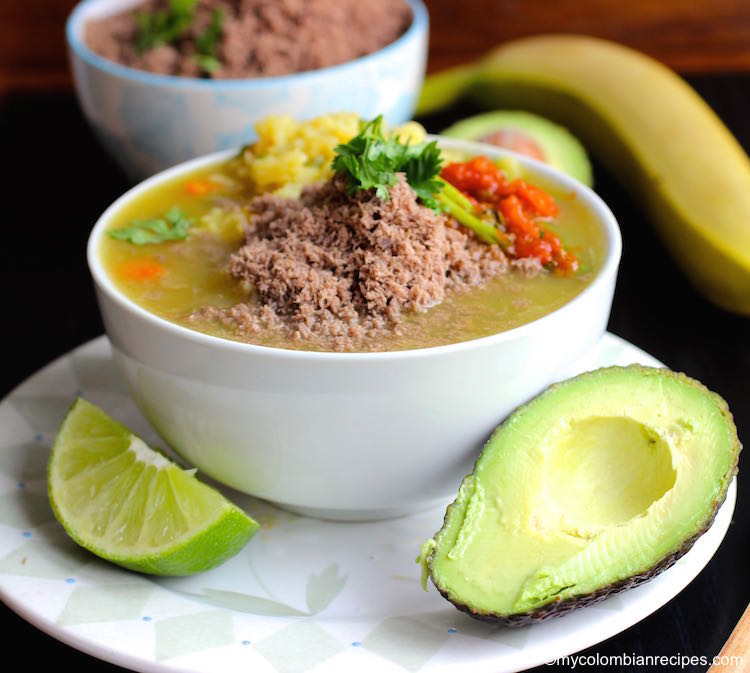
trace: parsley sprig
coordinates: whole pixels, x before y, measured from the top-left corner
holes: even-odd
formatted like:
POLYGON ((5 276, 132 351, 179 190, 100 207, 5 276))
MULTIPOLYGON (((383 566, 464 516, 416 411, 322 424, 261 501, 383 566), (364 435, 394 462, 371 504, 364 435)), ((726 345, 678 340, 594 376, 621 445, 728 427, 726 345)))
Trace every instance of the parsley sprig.
POLYGON ((187 236, 187 231, 193 220, 187 216, 179 207, 173 207, 164 214, 163 218, 157 218, 141 220, 132 220, 128 226, 108 231, 108 235, 114 239, 127 241, 136 245, 142 245, 177 240, 184 240, 187 236))
POLYGON ((198 0, 169 0, 168 9, 160 11, 139 11, 135 13, 137 28, 135 44, 137 52, 141 55, 155 47, 164 44, 170 44, 178 40, 193 23, 195 16, 195 6, 198 0))
POLYGON ((351 194, 361 190, 374 189, 379 198, 387 199, 389 195, 388 189, 397 183, 397 173, 403 172, 408 183, 424 205, 438 212, 443 211, 474 232, 479 239, 490 245, 497 244, 507 249, 512 243, 508 236, 493 224, 482 219, 477 214, 473 203, 460 191, 439 177, 442 161, 441 152, 436 141, 413 144, 399 142, 398 138, 385 136, 382 129, 382 117, 379 116, 362 126, 359 134, 346 143, 336 146, 332 167, 335 172, 346 175, 348 181, 347 190, 351 194))
POLYGON ((221 65, 216 53, 216 48, 222 34, 223 12, 216 7, 212 12, 210 23, 202 33, 195 38, 196 53, 196 59, 202 70, 208 73, 216 71, 221 65))
POLYGON ((425 206, 437 210, 441 209, 434 196, 442 189, 443 183, 439 177, 442 161, 441 152, 435 141, 414 144, 402 143, 397 137, 386 137, 382 128, 382 115, 363 125, 358 135, 348 142, 337 146, 332 166, 334 171, 346 175, 348 179, 347 191, 352 194, 362 190, 375 189, 378 197, 386 200, 389 196, 388 188, 397 184, 397 173, 404 173, 407 182, 425 206))
MULTIPOLYGON (((139 11, 135 13, 136 27, 135 48, 140 56, 159 45, 174 44, 183 38, 195 21, 197 0, 169 0, 167 9, 156 11, 139 11)), ((210 22, 202 33, 194 38, 195 52, 195 59, 202 71, 209 74, 217 70, 222 65, 216 54, 216 48, 222 34, 223 12, 216 7, 212 13, 210 22)))

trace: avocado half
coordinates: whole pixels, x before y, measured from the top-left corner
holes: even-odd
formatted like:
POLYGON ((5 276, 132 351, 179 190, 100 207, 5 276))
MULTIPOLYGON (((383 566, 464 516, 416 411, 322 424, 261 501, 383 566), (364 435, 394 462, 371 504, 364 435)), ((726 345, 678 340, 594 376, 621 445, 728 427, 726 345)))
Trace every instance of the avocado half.
POLYGON ((488 440, 472 473, 463 480, 456 500, 447 509, 443 527, 422 546, 423 586, 428 575, 439 591, 458 608, 475 617, 515 625, 541 620, 594 602, 650 579, 679 559, 711 525, 736 471, 741 444, 725 400, 684 374, 636 365, 600 369, 555 385, 513 413, 488 440))
POLYGON ((587 154, 582 144, 564 127, 554 123, 543 117, 524 111, 494 111, 467 118, 458 122, 444 130, 442 134, 451 137, 494 144, 546 162, 589 186, 593 185, 592 168, 587 154))

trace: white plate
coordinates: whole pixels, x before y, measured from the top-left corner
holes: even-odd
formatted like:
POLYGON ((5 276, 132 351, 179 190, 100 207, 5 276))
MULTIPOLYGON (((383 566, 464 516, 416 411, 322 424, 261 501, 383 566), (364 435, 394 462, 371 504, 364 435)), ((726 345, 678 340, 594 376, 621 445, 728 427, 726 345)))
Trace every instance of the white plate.
MULTIPOLYGON (((10 608, 50 635, 96 657, 139 671, 188 671, 324 673, 360 671, 501 673, 533 667, 593 645, 635 624, 671 599, 697 575, 716 551, 728 528, 737 496, 734 482, 713 526, 677 564, 646 584, 569 615, 534 626, 510 629, 478 622, 453 608, 433 589, 426 593, 419 587, 419 569, 414 561, 421 543, 441 527, 443 508, 406 518, 363 524, 335 523, 300 517, 235 492, 228 495, 258 518, 264 527, 241 553, 217 569, 191 578, 152 579, 117 568, 75 547, 54 520, 46 499, 45 464, 54 432, 75 394, 82 394, 153 442, 160 443, 131 401, 112 365, 108 341, 102 336, 55 361, 25 382, 0 404, 0 595, 10 608)), ((563 376, 602 366, 636 362, 658 366, 656 359, 609 333, 591 353, 563 376)))

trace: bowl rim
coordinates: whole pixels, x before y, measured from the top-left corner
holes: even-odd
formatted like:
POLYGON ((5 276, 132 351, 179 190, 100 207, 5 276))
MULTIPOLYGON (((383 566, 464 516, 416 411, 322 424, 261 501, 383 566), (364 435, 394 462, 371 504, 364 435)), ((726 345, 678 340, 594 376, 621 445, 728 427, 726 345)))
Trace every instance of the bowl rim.
POLYGON ((428 135, 428 139, 437 139, 442 147, 492 156, 496 158, 505 157, 516 159, 542 177, 555 183, 556 188, 574 192, 577 198, 583 198, 587 207, 597 219, 605 234, 606 244, 605 260, 594 279, 578 294, 558 308, 520 326, 483 337, 437 346, 413 349, 385 351, 350 352, 300 350, 258 345, 215 336, 171 322, 143 308, 118 289, 105 271, 99 257, 100 241, 113 217, 128 202, 154 187, 197 169, 229 159, 237 155, 238 149, 224 150, 184 162, 156 174, 131 188, 112 203, 100 216, 90 232, 87 244, 87 261, 95 286, 122 310, 171 336, 206 347, 248 356, 262 356, 290 360, 327 361, 386 361, 439 356, 484 348, 523 337, 529 332, 542 329, 561 314, 580 304, 611 280, 615 280, 622 252, 622 240, 619 226, 613 213, 603 200, 589 187, 545 163, 507 150, 481 143, 428 135))
POLYGON ((145 85, 178 88, 217 89, 250 89, 278 85, 286 85, 303 80, 313 80, 344 74, 349 69, 360 68, 400 48, 407 43, 428 32, 429 22, 428 13, 422 0, 404 0, 412 12, 412 20, 405 32, 395 40, 376 51, 353 60, 327 67, 313 70, 276 76, 235 79, 217 79, 158 74, 124 65, 101 56, 90 49, 82 38, 83 24, 88 20, 91 8, 104 3, 108 0, 82 0, 72 10, 66 22, 66 40, 71 51, 83 61, 113 76, 124 78, 145 85))

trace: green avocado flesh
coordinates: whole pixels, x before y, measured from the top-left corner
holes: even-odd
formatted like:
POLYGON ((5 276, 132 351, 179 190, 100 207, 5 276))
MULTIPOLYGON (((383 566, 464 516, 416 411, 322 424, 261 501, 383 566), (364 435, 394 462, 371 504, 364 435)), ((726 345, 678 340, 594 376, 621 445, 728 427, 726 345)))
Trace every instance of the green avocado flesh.
POLYGON ((523 147, 526 143, 522 141, 520 147, 513 143, 508 146, 496 132, 510 132, 528 140, 540 150, 541 156, 530 154, 533 158, 540 159, 589 186, 593 184, 591 165, 583 145, 565 128, 538 115, 523 111, 495 111, 474 116, 460 121, 444 130, 442 134, 450 137, 496 144, 525 153, 523 147))
POLYGON ((555 385, 512 414, 487 442, 472 474, 463 479, 456 501, 447 509, 443 528, 423 546, 421 558, 425 573, 448 600, 473 615, 512 623, 539 619, 580 606, 651 577, 674 562, 711 523, 736 469, 740 444, 726 402, 697 382, 668 370, 633 366, 601 369, 555 385))

